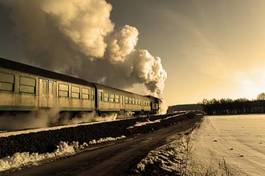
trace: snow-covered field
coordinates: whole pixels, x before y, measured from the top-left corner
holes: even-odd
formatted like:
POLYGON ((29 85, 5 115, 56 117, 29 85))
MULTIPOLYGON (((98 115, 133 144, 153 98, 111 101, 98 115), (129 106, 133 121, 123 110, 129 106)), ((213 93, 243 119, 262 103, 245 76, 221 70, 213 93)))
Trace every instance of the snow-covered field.
POLYGON ((193 144, 194 151, 192 156, 198 161, 205 166, 209 166, 218 165, 219 161, 224 159, 229 167, 236 171, 237 175, 243 175, 260 176, 265 174, 265 115, 240 115, 236 116, 211 116, 205 117, 204 121, 201 125, 201 128, 194 132, 192 138, 194 139, 193 144))
POLYGON ((201 127, 196 129, 189 135, 183 135, 180 139, 176 136, 172 136, 173 141, 154 150, 149 153, 146 158, 142 159, 138 164, 135 170, 138 173, 145 174, 150 172, 159 173, 162 175, 201 175, 226 176, 237 175, 260 176, 265 175, 265 115, 239 115, 235 116, 206 116, 200 126, 201 127))

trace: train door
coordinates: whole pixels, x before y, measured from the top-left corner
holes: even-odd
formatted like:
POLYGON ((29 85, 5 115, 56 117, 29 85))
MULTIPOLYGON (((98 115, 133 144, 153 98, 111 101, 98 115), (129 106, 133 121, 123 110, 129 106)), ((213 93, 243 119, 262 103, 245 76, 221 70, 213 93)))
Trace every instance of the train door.
POLYGON ((46 108, 50 107, 54 107, 56 102, 55 103, 56 99, 56 82, 52 80, 42 79, 43 78, 39 79, 39 103, 40 107, 46 108))
POLYGON ((43 79, 39 79, 39 106, 43 108, 47 108, 48 106, 48 96, 47 98, 48 92, 48 80, 43 79))
POLYGON ((48 100, 48 107, 55 107, 56 103, 57 103, 56 100, 57 100, 56 97, 57 96, 56 93, 56 82, 52 80, 49 80, 48 83, 47 87, 48 89, 48 98, 47 96, 48 100))

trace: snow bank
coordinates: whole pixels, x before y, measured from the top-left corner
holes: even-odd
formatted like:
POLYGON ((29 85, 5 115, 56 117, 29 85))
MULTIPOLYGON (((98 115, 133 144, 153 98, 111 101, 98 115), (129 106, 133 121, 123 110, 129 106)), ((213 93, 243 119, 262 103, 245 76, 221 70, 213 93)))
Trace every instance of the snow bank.
POLYGON ((138 174, 146 175, 152 175, 152 173, 159 173, 161 175, 182 175, 182 171, 186 170, 189 161, 188 157, 190 156, 189 153, 191 149, 188 147, 189 142, 188 138, 181 137, 181 139, 177 139, 180 137, 177 134, 174 141, 168 144, 162 146, 152 151, 143 159, 138 163, 134 172, 138 174))
POLYGON ((123 136, 118 137, 114 138, 113 137, 101 138, 97 140, 94 139, 94 140, 89 141, 89 144, 96 144, 101 143, 114 141, 119 140, 126 138, 127 137, 123 135, 123 136))
POLYGON ((92 140, 87 143, 79 144, 79 142, 74 142, 70 143, 66 142, 60 142, 56 150, 52 153, 46 153, 42 154, 25 152, 21 153, 16 153, 12 156, 10 156, 0 159, 0 172, 5 171, 10 169, 22 167, 28 165, 37 165, 42 161, 61 157, 66 156, 74 155, 77 152, 86 149, 89 145, 87 144, 97 144, 112 141, 114 141, 126 138, 125 136, 121 136, 119 137, 113 137, 101 138, 97 140, 92 140))
POLYGON ((168 117, 155 120, 151 120, 147 119, 147 121, 141 122, 137 122, 132 126, 127 127, 127 129, 131 129, 137 127, 148 125, 152 124, 159 123, 162 121, 165 121, 172 118, 177 118, 175 117, 181 116, 188 113, 186 113, 186 112, 182 114, 173 115, 169 116, 168 117))
POLYGON ((161 119, 157 119, 159 120, 151 121, 149 120, 145 122, 136 122, 135 125, 127 127, 127 129, 129 129, 137 127, 151 124, 158 123, 162 120, 161 119))

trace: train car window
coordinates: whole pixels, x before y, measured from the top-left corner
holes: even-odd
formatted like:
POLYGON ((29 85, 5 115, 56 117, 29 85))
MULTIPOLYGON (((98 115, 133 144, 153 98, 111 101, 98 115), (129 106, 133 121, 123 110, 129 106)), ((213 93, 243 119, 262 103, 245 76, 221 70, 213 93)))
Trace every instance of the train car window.
POLYGON ((1 73, 0 71, 0 90, 9 91, 13 91, 14 89, 14 75, 6 73, 1 73))
POLYGON ((89 99, 90 98, 89 95, 89 90, 85 88, 82 88, 82 99, 89 99))
POLYGON ((114 94, 110 94, 109 97, 109 102, 114 102, 114 94))
POLYGON ((36 80, 33 78, 21 76, 20 78, 20 82, 19 91, 20 93, 24 93, 35 94, 36 86, 36 80))
POLYGON ((115 102, 118 103, 119 103, 120 97, 119 95, 115 95, 115 102))
POLYGON ((80 88, 76 86, 72 86, 71 90, 72 89, 71 97, 74 98, 78 98, 79 100, 80 96, 80 88))
POLYGON ((99 101, 103 101, 103 92, 99 92, 98 96, 99 96, 98 100, 99 98, 99 101))
POLYGON ((103 101, 104 100, 106 102, 110 101, 109 100, 109 94, 108 93, 104 93, 103 101))
POLYGON ((128 97, 125 97, 125 104, 128 104, 128 97))
POLYGON ((58 87, 59 87, 59 96, 62 97, 69 97, 69 85, 60 83, 58 87))

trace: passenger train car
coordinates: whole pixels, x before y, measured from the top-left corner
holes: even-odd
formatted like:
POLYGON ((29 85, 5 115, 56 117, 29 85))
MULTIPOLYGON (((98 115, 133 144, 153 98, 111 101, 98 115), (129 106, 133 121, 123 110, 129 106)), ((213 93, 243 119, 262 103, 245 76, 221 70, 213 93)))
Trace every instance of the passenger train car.
POLYGON ((95 83, 92 83, 82 79, 54 72, 16 62, 0 58, 0 112, 17 112, 22 111, 26 112, 31 111, 35 111, 41 109, 48 109, 56 107, 62 112, 90 112, 94 111, 98 113, 117 112, 119 113, 124 112, 129 112, 149 114, 154 114, 158 113, 161 100, 158 98, 151 96, 144 96, 126 91, 95 83))

